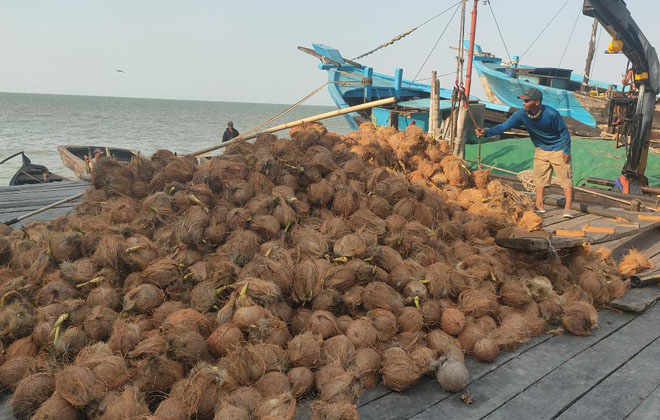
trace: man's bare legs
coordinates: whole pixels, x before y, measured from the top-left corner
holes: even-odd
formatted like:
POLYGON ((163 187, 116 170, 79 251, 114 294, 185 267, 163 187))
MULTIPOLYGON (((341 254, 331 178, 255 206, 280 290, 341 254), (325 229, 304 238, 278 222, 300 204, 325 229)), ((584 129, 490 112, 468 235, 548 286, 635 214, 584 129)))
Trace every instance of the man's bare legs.
POLYGON ((541 186, 537 185, 536 188, 536 208, 539 210, 543 211, 544 209, 543 199, 545 186, 541 186))
POLYGON ((573 196, 573 187, 572 185, 566 188, 563 188, 565 199, 565 213, 570 213, 573 196))

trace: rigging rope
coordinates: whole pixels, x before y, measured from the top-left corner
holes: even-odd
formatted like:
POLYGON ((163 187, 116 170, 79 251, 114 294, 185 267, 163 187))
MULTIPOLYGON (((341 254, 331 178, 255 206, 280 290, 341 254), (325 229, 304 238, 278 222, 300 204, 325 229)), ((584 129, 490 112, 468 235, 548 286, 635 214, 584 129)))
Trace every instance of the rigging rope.
POLYGON ((459 0, 458 2, 437 14, 418 25, 408 30, 403 33, 396 36, 390 40, 383 44, 382 44, 375 48, 352 59, 353 60, 357 60, 364 57, 372 54, 381 49, 393 44, 398 41, 407 36, 424 25, 428 23, 450 10, 457 5, 461 3, 459 0))
POLYGON ((510 54, 509 50, 505 41, 498 22, 496 18, 490 1, 488 1, 488 5, 495 24, 501 40, 502 42, 508 57, 511 64, 513 61, 510 54))
POLYGON ((561 7, 555 14, 548 23, 539 34, 532 42, 528 47, 520 56, 521 59, 526 54, 545 31, 556 18, 569 2, 571 0, 566 0, 564 4, 561 7))
POLYGON ((439 42, 445 33, 451 23, 459 8, 458 5, 462 2, 459 2, 456 6, 454 12, 447 23, 431 50, 422 64, 413 79, 413 81, 417 80, 417 78, 437 46, 439 42))
POLYGON ((578 21, 578 20, 582 13, 582 10, 580 9, 577 15, 568 39, 563 51, 562 54, 559 64, 557 67, 560 68, 571 40, 578 21))

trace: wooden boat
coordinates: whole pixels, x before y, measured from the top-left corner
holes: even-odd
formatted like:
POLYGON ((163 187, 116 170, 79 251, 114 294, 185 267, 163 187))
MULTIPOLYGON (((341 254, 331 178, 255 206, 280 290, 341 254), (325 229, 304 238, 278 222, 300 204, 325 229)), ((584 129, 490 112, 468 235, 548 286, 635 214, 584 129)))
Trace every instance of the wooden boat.
POLYGON ((104 156, 110 157, 121 162, 129 162, 138 157, 138 152, 134 150, 121 148, 100 146, 58 145, 57 150, 64 165, 74 173, 78 179, 89 179, 90 175, 89 166, 84 158, 93 159, 93 150, 98 149, 104 150, 104 156))
POLYGON ((64 181, 66 178, 51 172, 43 165, 33 164, 23 151, 21 151, 1 161, 0 160, 0 165, 11 159, 19 155, 22 155, 22 165, 12 177, 9 183, 10 186, 14 186, 30 184, 37 184, 64 181))

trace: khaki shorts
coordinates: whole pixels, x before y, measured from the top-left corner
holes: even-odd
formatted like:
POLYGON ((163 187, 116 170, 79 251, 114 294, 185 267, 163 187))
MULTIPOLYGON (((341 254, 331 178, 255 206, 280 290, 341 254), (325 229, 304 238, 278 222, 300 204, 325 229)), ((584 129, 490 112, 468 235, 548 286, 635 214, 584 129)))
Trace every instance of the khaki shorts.
POLYGON ((563 159, 563 151, 547 151, 537 148, 535 150, 533 172, 535 185, 540 186, 550 186, 553 169, 560 185, 560 187, 567 188, 573 185, 572 178, 572 165, 570 157, 566 164, 563 159))

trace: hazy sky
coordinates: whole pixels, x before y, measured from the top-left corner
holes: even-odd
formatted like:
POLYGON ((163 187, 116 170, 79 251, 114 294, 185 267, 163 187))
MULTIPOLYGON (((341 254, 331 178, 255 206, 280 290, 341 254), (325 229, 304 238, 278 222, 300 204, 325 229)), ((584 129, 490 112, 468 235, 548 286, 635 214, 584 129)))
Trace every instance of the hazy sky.
MULTIPOLYGON (((316 42, 338 47, 344 56, 352 58, 419 24, 453 4, 456 0, 420 0, 413 2, 382 0, 372 2, 295 0, 266 1, 154 0, 44 0, 16 1, 0 0, 0 48, 2 60, 0 67, 0 91, 250 102, 293 103, 324 82, 327 76, 316 67, 318 60, 297 50, 298 45, 309 46, 316 42)), ((527 65, 558 66, 576 17, 577 24, 561 66, 582 73, 592 21, 581 14, 582 0, 569 0, 569 4, 521 61, 527 65)), ((521 54, 561 6, 565 0, 492 0, 492 5, 511 55, 521 54)), ((397 43, 360 61, 373 67, 378 72, 392 74, 395 67, 404 67, 404 78, 413 78, 451 16, 451 10, 397 43)), ((455 69, 454 51, 448 48, 457 44, 459 21, 457 13, 419 77, 426 78, 434 68, 442 75, 455 69)), ((660 49, 660 31, 657 25, 660 8, 657 0, 628 0, 628 7, 652 45, 660 49)), ((602 53, 610 39, 603 30, 600 40, 593 78, 618 83, 627 63, 624 56, 606 56, 602 53)), ((480 0, 477 39, 485 50, 506 56, 489 8, 480 0)), ((326 90, 311 99, 309 104, 332 104, 326 90)), ((449 87, 454 83, 453 76, 441 79, 441 86, 449 87)), ((475 79, 474 93, 484 97, 480 83, 475 79)))

